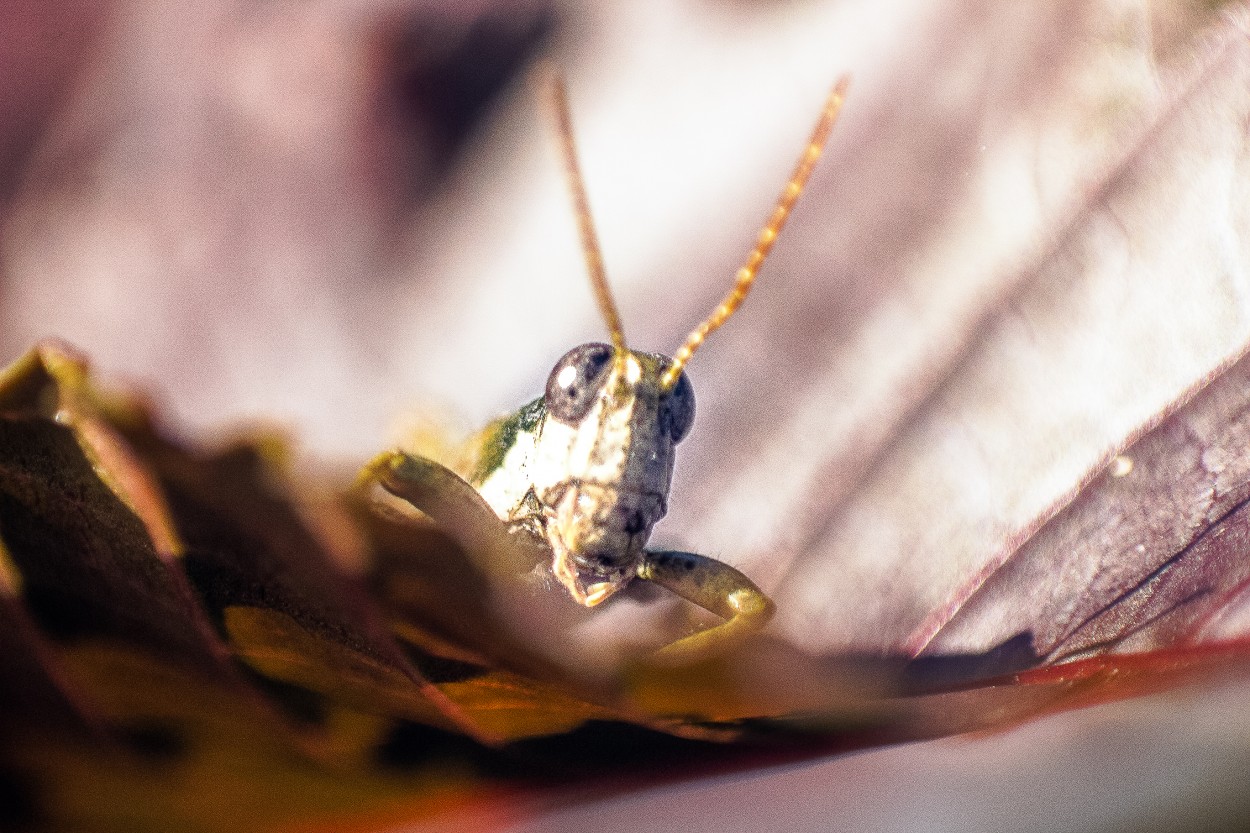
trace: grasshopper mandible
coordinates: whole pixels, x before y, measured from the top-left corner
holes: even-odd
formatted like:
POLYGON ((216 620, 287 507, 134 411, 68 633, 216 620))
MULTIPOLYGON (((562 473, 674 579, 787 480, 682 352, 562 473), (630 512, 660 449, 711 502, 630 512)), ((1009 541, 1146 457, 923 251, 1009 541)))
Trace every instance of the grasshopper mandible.
MULTIPOLYGON (((689 433, 694 415, 694 393, 683 369, 708 335, 726 322, 743 302, 818 160, 844 101, 849 79, 841 78, 830 92, 813 133, 728 295, 671 357, 629 349, 606 277, 575 149, 566 92, 562 80, 552 72, 549 87, 564 166, 592 288, 611 341, 575 346, 553 366, 544 395, 483 429, 471 443, 471 464, 458 474, 432 461, 396 450, 378 455, 362 470, 361 483, 375 482, 438 520, 442 509, 455 500, 465 505, 484 502, 510 533, 527 535, 551 550, 551 572, 578 604, 597 606, 635 578, 653 582, 726 620, 671 643, 660 653, 689 656, 714 652, 765 625, 775 611, 772 601, 740 571, 715 559, 693 553, 645 549, 653 526, 666 512, 676 445, 689 433)), ((481 535, 467 545, 489 547, 481 535)))

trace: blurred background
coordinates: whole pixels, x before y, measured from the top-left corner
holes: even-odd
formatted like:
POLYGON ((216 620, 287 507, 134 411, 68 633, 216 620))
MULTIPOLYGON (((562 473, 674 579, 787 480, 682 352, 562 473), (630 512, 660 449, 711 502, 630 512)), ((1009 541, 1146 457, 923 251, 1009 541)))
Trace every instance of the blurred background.
MULTIPOLYGON (((201 439, 256 420, 285 426, 311 459, 350 465, 393 441, 417 413, 466 431, 536 396, 552 363, 572 344, 602 337, 532 70, 545 57, 565 70, 590 198, 631 346, 668 353, 721 296, 771 207, 835 78, 852 74, 852 95, 812 183, 740 316, 710 340, 691 367, 700 413, 678 469, 670 517, 657 537, 738 563, 783 602, 779 629, 820 650, 896 646, 993 550, 1072 489, 1107 453, 1247 342, 1245 246, 1203 212, 1226 197, 1227 218, 1246 214, 1215 185, 1186 200, 1174 182, 1232 182, 1245 168, 1242 146, 1211 141, 1207 122, 1238 124, 1244 75, 1211 68, 1239 37, 1221 3, 1079 0, 1027 5, 978 0, 634 0, 619 3, 213 0, 179 8, 140 0, 8 0, 0 10, 0 356, 13 359, 37 339, 57 336, 85 351, 102 375, 150 390, 173 429, 201 439), (901 518, 892 495, 918 509, 901 518), (849 590, 878 602, 848 605, 849 590), (1196 112, 1171 118, 1191 98, 1196 112)), ((775 789, 841 797, 793 820, 794 829, 823 829, 853 805, 858 829, 964 829, 969 817, 1000 819, 1002 801, 1040 820, 1020 829, 1113 829, 1142 820, 1141 791, 1179 783, 1171 807, 1223 805, 1190 789, 1205 772, 1245 766, 1244 736, 1229 748, 1203 739, 1245 709, 1243 689, 1186 701, 1143 701, 1030 726, 1031 741, 960 741, 872 753, 731 787, 764 803, 775 789), (1072 787, 1182 735, 1200 740, 1113 784, 1124 804, 1072 787), (1110 762, 1091 722, 1131 737, 1110 762), (861 774, 880 766, 908 800, 861 774), (1050 766, 1054 755, 1084 757, 1086 767, 1050 766), (929 802, 954 801, 958 814, 927 813, 929 802), (967 781, 949 781, 950 766, 969 766, 967 781)), ((655 830, 687 800, 732 808, 723 795, 659 796, 655 830)), ((603 625, 637 611, 622 602, 603 625)))
POLYGON ((536 59, 550 56, 570 77, 576 128, 608 266, 634 344, 669 352, 726 287, 793 162, 829 86, 844 72, 854 75, 852 105, 751 306, 695 367, 702 403, 714 410, 736 380, 759 386, 767 408, 787 357, 774 343, 806 342, 809 351, 852 340, 867 307, 898 281, 923 282, 923 262, 965 221, 977 231, 941 253, 969 292, 1005 268, 1150 102, 1156 62, 1184 50, 1211 13, 1199 3, 1065 2, 1030 11, 974 2, 641 2, 593 4, 546 2, 208 2, 172 15, 164 5, 122 0, 47 4, 17 0, 4 5, 1 172, 3 298, 0 352, 12 358, 37 338, 56 335, 82 348, 106 374, 127 377, 154 391, 177 424, 197 431, 256 416, 288 422, 316 452, 359 455, 377 448, 396 413, 414 404, 452 408, 472 427, 536 394, 553 360, 575 341, 599 336, 552 147, 530 74, 536 59))

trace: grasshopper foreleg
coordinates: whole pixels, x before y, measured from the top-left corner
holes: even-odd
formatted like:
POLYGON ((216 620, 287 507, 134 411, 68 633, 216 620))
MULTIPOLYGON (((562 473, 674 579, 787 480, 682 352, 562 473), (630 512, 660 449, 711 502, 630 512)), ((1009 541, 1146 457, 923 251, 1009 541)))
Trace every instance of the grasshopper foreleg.
POLYGON ((479 560, 487 567, 511 567, 515 570, 527 570, 530 566, 506 524, 500 520, 478 492, 455 472, 432 460, 400 451, 388 451, 376 456, 362 468, 356 479, 357 488, 364 491, 375 484, 407 502, 428 516, 469 554, 479 560))
POLYGON ((724 563, 708 557, 688 552, 647 550, 637 572, 638 577, 665 587, 685 599, 723 618, 724 622, 679 639, 657 652, 660 657, 699 657, 719 652, 733 646, 743 637, 760 629, 770 620, 775 611, 775 604, 743 573, 724 563))

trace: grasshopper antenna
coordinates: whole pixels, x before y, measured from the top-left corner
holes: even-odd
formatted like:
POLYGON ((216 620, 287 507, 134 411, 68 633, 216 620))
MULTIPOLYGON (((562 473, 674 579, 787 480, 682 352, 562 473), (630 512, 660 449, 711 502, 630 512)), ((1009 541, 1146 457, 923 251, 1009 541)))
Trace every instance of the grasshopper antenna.
POLYGON ((602 257, 577 156, 565 86, 561 73, 548 66, 544 71, 554 124, 559 140, 565 176, 575 210, 583 252, 590 280, 597 304, 608 330, 615 353, 622 361, 627 351, 621 320, 607 280, 602 257))
POLYGON ((850 81, 849 76, 843 76, 837 81, 826 100, 820 117, 794 171, 785 186, 771 216, 759 234, 756 244, 736 276, 734 286, 708 318, 694 329, 674 356, 673 361, 661 378, 660 385, 667 390, 675 384, 684 367, 709 334, 719 328, 731 317, 748 295, 760 267, 772 248, 777 237, 804 188, 821 154, 843 104, 850 81))

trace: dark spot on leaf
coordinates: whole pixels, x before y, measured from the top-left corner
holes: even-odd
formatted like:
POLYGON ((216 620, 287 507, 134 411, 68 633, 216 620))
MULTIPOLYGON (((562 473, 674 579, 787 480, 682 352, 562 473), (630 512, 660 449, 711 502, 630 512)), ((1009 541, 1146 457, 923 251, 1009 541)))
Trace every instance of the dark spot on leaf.
POLYGON ((128 725, 119 729, 119 735, 127 747, 149 761, 163 763, 171 762, 183 756, 188 749, 188 740, 177 727, 165 723, 155 722, 145 722, 128 725))
POLYGON ((407 654, 424 678, 434 683, 460 682, 476 678, 488 672, 487 668, 471 663, 438 656, 414 649, 407 650, 407 654))
POLYGON ((262 675, 245 666, 243 669, 251 684, 266 694, 270 702, 278 706, 283 713, 299 724, 312 727, 322 726, 326 723, 329 712, 325 697, 306 688, 262 675))
POLYGON ((614 721, 591 721, 566 734, 523 741, 510 747, 515 754, 555 778, 572 773, 584 775, 600 772, 617 772, 630 769, 651 773, 670 767, 680 770, 683 764, 705 758, 712 759, 727 752, 724 744, 676 737, 638 726, 614 721))
POLYGON ((1022 632, 983 653, 973 654, 946 654, 938 656, 922 656, 913 660, 907 665, 906 676, 917 691, 943 688, 1016 672, 1036 666, 1041 661, 1033 647, 1033 635, 1029 632, 1022 632))
POLYGON ((465 737, 409 721, 399 721, 375 750, 375 762, 384 767, 405 770, 415 770, 436 762, 441 766, 451 760, 482 774, 519 777, 527 773, 521 765, 465 737))
POLYGON ((11 831, 22 831, 36 828, 41 816, 36 785, 33 778, 24 773, 0 769, 0 830, 11 831))

